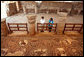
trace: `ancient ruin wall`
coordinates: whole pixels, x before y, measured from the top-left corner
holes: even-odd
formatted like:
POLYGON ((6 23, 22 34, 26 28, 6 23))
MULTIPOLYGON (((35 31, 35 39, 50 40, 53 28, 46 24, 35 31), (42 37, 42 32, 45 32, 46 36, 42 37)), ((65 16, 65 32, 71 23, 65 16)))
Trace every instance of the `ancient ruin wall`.
POLYGON ((16 3, 10 3, 8 4, 9 6, 9 16, 13 15, 17 13, 17 10, 16 3))
MULTIPOLYGON (((61 9, 66 9, 64 10, 68 12, 71 10, 73 4, 74 6, 75 11, 73 12, 77 12, 79 9, 80 11, 83 10, 83 3, 77 2, 76 3, 70 2, 55 2, 43 1, 41 4, 39 10, 38 8, 38 12, 42 13, 42 12, 46 13, 45 12, 50 10, 51 12, 55 11, 57 13, 56 11, 58 10, 61 11, 59 10, 65 11, 63 10, 61 9)), ((34 13, 35 12, 35 8, 36 4, 34 1, 27 1, 29 2, 25 1, 24 2, 22 1, 21 3, 23 7, 25 6, 26 8, 26 12, 29 13, 34 13)))

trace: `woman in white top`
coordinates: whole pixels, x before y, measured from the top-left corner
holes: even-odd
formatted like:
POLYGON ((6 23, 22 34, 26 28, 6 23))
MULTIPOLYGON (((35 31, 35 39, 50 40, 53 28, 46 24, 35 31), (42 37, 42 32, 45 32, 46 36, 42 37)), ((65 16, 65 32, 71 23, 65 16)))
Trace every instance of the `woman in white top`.
POLYGON ((44 29, 43 31, 45 21, 44 17, 40 17, 42 18, 40 21, 41 25, 42 23, 42 28, 41 32, 44 32, 44 29))
POLYGON ((42 18, 40 21, 41 24, 44 24, 45 22, 45 21, 44 17, 40 17, 42 18))

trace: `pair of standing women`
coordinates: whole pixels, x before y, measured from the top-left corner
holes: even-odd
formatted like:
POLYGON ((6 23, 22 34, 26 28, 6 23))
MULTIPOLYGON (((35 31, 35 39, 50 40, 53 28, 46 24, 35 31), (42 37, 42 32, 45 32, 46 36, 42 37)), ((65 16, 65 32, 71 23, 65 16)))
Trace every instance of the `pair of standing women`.
MULTIPOLYGON (((49 21, 49 26, 48 24, 49 31, 50 33, 53 26, 52 24, 54 23, 53 20, 53 18, 50 18, 49 21)), ((40 23, 42 24, 42 27, 44 27, 45 20, 44 17, 41 17, 40 23)), ((41 32, 44 32, 43 28, 42 28, 41 32)))

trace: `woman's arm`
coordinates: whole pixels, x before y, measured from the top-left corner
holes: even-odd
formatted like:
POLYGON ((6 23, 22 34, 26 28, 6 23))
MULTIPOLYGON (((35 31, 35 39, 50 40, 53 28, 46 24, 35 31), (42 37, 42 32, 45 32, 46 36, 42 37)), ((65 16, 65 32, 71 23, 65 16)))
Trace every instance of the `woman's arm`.
POLYGON ((52 21, 52 25, 54 22, 55 21, 52 21))

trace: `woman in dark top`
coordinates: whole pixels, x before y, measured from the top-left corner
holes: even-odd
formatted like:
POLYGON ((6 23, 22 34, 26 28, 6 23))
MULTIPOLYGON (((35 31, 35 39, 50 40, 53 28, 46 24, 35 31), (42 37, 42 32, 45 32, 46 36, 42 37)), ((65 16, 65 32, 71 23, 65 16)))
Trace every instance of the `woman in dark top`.
POLYGON ((49 31, 50 33, 53 26, 52 24, 54 23, 53 20, 53 18, 50 18, 48 28, 49 26, 49 31))

